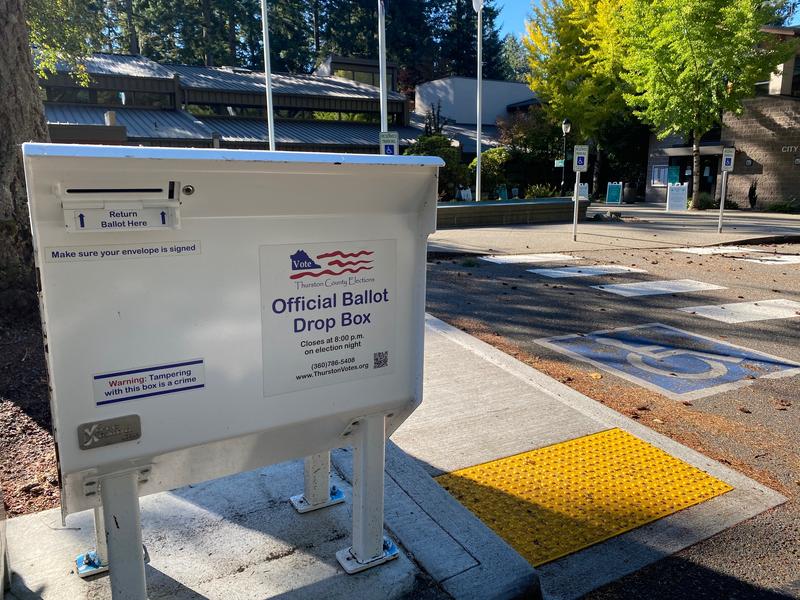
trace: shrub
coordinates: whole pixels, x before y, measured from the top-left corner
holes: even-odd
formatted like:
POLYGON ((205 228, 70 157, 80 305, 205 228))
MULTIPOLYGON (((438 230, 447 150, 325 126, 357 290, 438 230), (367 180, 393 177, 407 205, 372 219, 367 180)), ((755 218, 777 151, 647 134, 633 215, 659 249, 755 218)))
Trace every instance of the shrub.
MULTIPOLYGON (((728 198, 725 202, 725 210, 739 210, 740 208, 739 204, 735 201, 728 198)), ((719 202, 714 202, 714 208, 719 209, 719 202)))
POLYGON ((525 198, 543 198, 559 196, 559 190, 554 186, 547 184, 532 184, 525 189, 525 198))
POLYGON ((715 204, 714 198, 708 192, 700 192, 700 193, 693 195, 689 204, 689 208, 693 210, 704 210, 713 208, 715 204))
POLYGON ((787 213, 796 213, 800 212, 800 200, 796 197, 792 197, 786 200, 774 202, 765 207, 764 211, 787 213))
POLYGON ((421 136, 405 150, 405 155, 439 156, 445 161, 445 166, 439 170, 439 190, 440 197, 454 198, 457 185, 467 183, 467 172, 465 167, 461 162, 461 153, 459 148, 453 146, 451 140, 445 136, 440 134, 421 136))
MULTIPOLYGON (((510 156, 508 150, 503 147, 492 148, 482 153, 481 158, 482 190, 495 190, 499 184, 505 183, 506 177, 506 169, 510 156)), ((469 172, 472 180, 475 177, 477 169, 477 157, 469 164, 469 172)))

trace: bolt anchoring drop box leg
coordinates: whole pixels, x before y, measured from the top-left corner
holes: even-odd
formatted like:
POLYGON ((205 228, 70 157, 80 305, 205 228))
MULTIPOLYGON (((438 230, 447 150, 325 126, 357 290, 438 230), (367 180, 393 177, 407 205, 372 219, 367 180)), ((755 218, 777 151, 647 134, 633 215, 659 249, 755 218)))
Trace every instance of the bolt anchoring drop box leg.
POLYGON ((362 419, 354 446, 353 467, 353 545, 336 553, 337 560, 348 574, 356 573, 387 562, 398 557, 399 551, 394 543, 384 535, 384 480, 386 433, 385 415, 381 414, 362 419))
POLYGON ((330 483, 330 451, 324 452, 305 457, 304 462, 304 493, 299 495, 291 496, 290 501, 296 510, 302 514, 345 502, 344 492, 330 483))

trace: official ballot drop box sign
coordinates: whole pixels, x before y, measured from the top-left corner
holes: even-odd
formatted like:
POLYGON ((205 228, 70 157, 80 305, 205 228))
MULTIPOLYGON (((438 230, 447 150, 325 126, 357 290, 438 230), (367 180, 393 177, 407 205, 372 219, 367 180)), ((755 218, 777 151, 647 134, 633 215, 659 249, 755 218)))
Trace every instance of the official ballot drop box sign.
POLYGON ((435 227, 438 158, 36 144, 23 145, 51 385, 51 403, 62 482, 62 510, 65 515, 98 505, 99 498, 90 491, 92 477, 144 466, 137 493, 143 495, 347 445, 349 424, 365 415, 387 414, 387 435, 421 402, 424 320, 426 240, 435 227))

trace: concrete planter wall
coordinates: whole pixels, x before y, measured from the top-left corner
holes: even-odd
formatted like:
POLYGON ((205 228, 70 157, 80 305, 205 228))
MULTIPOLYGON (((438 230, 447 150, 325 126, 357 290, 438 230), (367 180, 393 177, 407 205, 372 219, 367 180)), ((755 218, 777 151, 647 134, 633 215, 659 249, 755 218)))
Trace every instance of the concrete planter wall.
MULTIPOLYGON (((437 229, 462 227, 525 224, 571 222, 573 218, 573 202, 571 198, 546 198, 514 201, 463 202, 438 205, 437 229)), ((585 219, 590 202, 582 199, 579 204, 579 220, 585 219)))

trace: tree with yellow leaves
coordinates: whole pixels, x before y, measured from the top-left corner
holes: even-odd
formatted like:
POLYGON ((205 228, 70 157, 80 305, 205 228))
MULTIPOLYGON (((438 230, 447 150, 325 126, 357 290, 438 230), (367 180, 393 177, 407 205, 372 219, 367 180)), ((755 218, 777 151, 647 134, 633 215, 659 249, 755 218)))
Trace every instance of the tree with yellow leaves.
POLYGON ((622 66, 618 44, 619 32, 617 21, 621 0, 543 0, 541 4, 533 7, 533 19, 526 23, 526 33, 523 42, 527 50, 530 73, 528 82, 545 104, 545 109, 553 120, 570 119, 578 140, 591 140, 596 152, 594 183, 596 188, 605 137, 630 114, 624 99, 620 73, 622 66))

